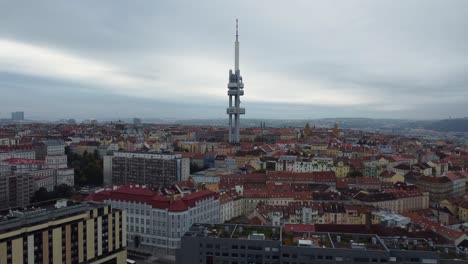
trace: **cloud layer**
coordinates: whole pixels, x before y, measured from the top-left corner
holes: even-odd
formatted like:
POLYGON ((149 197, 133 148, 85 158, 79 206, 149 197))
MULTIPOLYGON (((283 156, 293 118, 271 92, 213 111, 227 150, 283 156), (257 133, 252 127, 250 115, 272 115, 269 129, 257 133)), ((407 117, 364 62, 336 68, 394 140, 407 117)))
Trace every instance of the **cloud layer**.
POLYGON ((462 0, 440 1, 290 1, 286 4, 273 4, 269 1, 166 1, 141 1, 135 4, 124 1, 88 1, 67 2, 47 1, 13 1, 0 3, 0 89, 5 96, 0 96, 0 117, 11 111, 24 110, 28 116, 42 119, 66 118, 143 117, 200 118, 225 117, 227 73, 233 62, 234 21, 237 16, 240 22, 241 68, 245 84, 244 106, 249 118, 312 118, 346 116, 407 118, 429 118, 462 117, 468 115, 468 34, 468 2, 462 0))

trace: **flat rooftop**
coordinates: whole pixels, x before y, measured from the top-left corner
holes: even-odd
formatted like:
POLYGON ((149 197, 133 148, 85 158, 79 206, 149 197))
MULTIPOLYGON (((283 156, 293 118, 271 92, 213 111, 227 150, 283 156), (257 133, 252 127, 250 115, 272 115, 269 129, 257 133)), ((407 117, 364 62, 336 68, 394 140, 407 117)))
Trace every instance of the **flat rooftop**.
POLYGON ((315 232, 313 229, 301 228, 285 230, 281 227, 269 226, 261 226, 237 224, 194 224, 184 236, 199 237, 227 238, 234 239, 260 240, 277 241, 283 246, 340 249, 345 249, 369 251, 387 251, 396 250, 409 251, 436 252, 440 254, 441 259, 468 259, 468 255, 451 245, 435 245, 431 239, 419 238, 409 238, 404 236, 388 237, 379 236, 374 234, 354 233, 322 232, 315 232))
POLYGON ((53 220, 72 216, 97 208, 103 207, 108 205, 86 202, 77 202, 69 200, 60 200, 57 202, 41 203, 20 209, 5 211, 0 216, 0 234, 22 227, 32 226, 53 220), (56 207, 59 203, 60 207, 56 207))
POLYGON ((186 232, 184 236, 198 236, 205 237, 222 238, 241 239, 256 240, 260 240, 281 241, 281 227, 265 226, 235 225, 237 224, 193 224, 190 228, 188 232, 186 232))

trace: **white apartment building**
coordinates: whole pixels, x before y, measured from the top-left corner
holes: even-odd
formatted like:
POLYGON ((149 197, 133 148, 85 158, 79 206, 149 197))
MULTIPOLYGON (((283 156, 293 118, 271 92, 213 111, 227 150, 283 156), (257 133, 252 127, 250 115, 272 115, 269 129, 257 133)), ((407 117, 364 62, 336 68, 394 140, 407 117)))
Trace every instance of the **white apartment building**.
POLYGON ((127 211, 127 227, 129 244, 133 245, 138 236, 142 245, 170 249, 175 249, 180 247, 180 239, 193 223, 211 223, 215 224, 220 222, 219 214, 220 210, 219 197, 217 193, 207 190, 200 191, 189 194, 182 197, 171 197, 165 196, 155 193, 149 189, 141 187, 129 186, 124 186, 113 189, 101 191, 90 195, 89 199, 95 201, 103 202, 111 205, 116 208, 127 211))
POLYGON ((0 152, 0 161, 1 161, 9 159, 34 159, 36 158, 35 151, 31 149, 32 150, 14 150, 10 151, 0 152))

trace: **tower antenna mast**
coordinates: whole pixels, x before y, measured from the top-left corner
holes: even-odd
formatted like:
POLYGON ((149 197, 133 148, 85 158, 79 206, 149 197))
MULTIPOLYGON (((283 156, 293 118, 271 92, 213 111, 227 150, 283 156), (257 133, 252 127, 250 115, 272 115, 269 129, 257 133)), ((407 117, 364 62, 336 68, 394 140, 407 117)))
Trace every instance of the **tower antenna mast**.
POLYGON ((238 29, 238 19, 236 19, 236 30, 235 53, 235 65, 234 70, 229 70, 228 96, 229 98, 229 106, 227 109, 227 113, 229 117, 229 143, 237 146, 240 142, 240 115, 245 114, 245 108, 240 108, 240 97, 244 95, 244 90, 243 92, 244 85, 240 74, 239 63, 239 52, 238 29))

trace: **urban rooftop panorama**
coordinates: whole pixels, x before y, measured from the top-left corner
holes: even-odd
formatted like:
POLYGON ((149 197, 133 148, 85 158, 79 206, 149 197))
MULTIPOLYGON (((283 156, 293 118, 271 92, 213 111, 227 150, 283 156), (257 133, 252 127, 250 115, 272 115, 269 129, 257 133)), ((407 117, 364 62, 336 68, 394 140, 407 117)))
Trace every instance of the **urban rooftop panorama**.
POLYGON ((129 4, 122 1, 84 1, 59 3, 50 0, 25 4, 20 1, 0 3, 0 247, 0 264, 33 263, 80 263, 247 264, 372 263, 395 264, 468 264, 468 81, 468 39, 466 33, 468 2, 461 0, 439 1, 427 0, 379 2, 355 0, 338 3, 320 0, 267 3, 240 0, 221 3, 212 0, 194 3, 147 1, 129 4))

